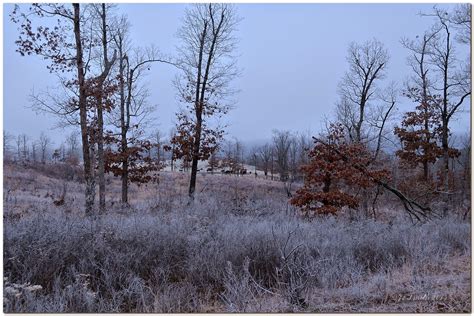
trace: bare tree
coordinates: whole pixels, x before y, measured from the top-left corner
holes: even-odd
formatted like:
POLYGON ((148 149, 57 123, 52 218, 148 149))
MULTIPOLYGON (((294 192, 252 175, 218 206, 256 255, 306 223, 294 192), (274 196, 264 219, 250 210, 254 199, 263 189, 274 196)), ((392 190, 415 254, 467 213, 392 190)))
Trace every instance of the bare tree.
POLYGON ((250 164, 254 166, 254 174, 256 178, 257 176, 257 168, 259 164, 259 149, 257 146, 253 146, 250 150, 249 152, 248 159, 250 163, 250 164))
POLYGON ((41 163, 44 164, 46 163, 46 156, 48 149, 51 144, 51 139, 43 132, 41 132, 38 142, 40 148, 41 154, 41 163))
POLYGON ((129 23, 124 16, 116 20, 115 32, 113 39, 118 52, 118 90, 119 96, 118 119, 114 119, 114 126, 120 129, 120 149, 122 159, 121 163, 122 169, 121 173, 122 189, 122 203, 128 203, 128 192, 130 155, 133 150, 129 148, 135 146, 134 141, 137 134, 142 133, 150 113, 154 110, 152 107, 148 106, 146 100, 149 94, 146 88, 140 84, 140 80, 144 75, 146 70, 150 70, 150 64, 158 62, 162 63, 173 64, 173 63, 161 57, 157 49, 153 47, 146 49, 137 48, 133 49, 129 37, 129 23))
POLYGON ((226 99, 233 92, 229 85, 231 81, 237 74, 234 55, 236 46, 236 40, 233 34, 238 20, 233 6, 228 4, 220 4, 210 3, 208 4, 198 4, 187 10, 183 21, 183 25, 178 32, 178 37, 183 42, 178 51, 179 55, 177 63, 182 72, 175 82, 180 97, 183 102, 188 104, 188 110, 192 115, 179 115, 178 118, 187 119, 193 127, 191 133, 185 140, 190 142, 192 159, 189 195, 193 199, 195 190, 198 160, 207 159, 210 153, 214 150, 214 146, 207 150, 202 145, 202 137, 206 129, 211 139, 219 137, 220 133, 205 124, 210 118, 223 115, 230 109, 226 99))
POLYGON ((36 142, 32 142, 31 147, 31 158, 33 163, 36 163, 37 161, 37 144, 36 142))
MULTIPOLYGON (((435 7, 433 13, 426 15, 434 16, 437 22, 435 26, 439 31, 434 39, 430 43, 430 61, 433 65, 439 79, 433 89, 440 94, 440 98, 437 103, 437 106, 441 120, 441 125, 442 133, 441 140, 443 152, 443 166, 444 188, 446 199, 446 203, 449 199, 449 158, 456 154, 450 149, 449 142, 449 138, 450 132, 449 125, 453 117, 460 109, 466 98, 471 95, 470 80, 470 74, 459 70, 452 38, 451 23, 447 12, 435 7)), ((447 210, 447 202, 446 204, 445 213, 447 210)))
POLYGON ((267 178, 269 169, 271 168, 271 165, 273 161, 273 149, 271 145, 270 144, 266 144, 259 148, 259 155, 261 160, 262 166, 262 170, 263 168, 265 178, 267 178))
POLYGON ((16 158, 17 156, 17 161, 21 161, 21 142, 22 140, 21 135, 18 135, 16 138, 15 142, 17 151, 16 158))
POLYGON ((472 21, 471 17, 472 13, 472 5, 468 3, 464 3, 462 4, 458 4, 448 17, 449 20, 458 32, 456 39, 460 42, 466 44, 471 44, 471 25, 472 21))
POLYGON ((290 182, 294 182, 297 177, 299 166, 299 146, 298 139, 296 135, 291 135, 290 140, 289 139, 290 144, 288 152, 288 168, 290 173, 289 178, 290 182))
POLYGON ((82 143, 84 167, 84 173, 86 186, 85 195, 86 199, 85 204, 85 210, 88 215, 92 214, 95 196, 95 189, 94 168, 91 162, 89 135, 89 131, 87 121, 87 90, 85 80, 85 76, 86 66, 83 59, 82 37, 81 32, 81 20, 80 5, 78 3, 73 4, 74 12, 73 20, 76 54, 75 58, 79 91, 78 103, 79 111, 82 143))
POLYGON ((363 134, 364 123, 366 120, 367 113, 371 111, 370 104, 377 96, 377 83, 384 77, 387 64, 389 60, 388 54, 382 43, 374 39, 361 44, 351 43, 348 50, 347 60, 349 64, 349 70, 344 76, 339 86, 339 93, 341 97, 341 101, 337 104, 337 109, 338 119, 344 124, 348 131, 350 136, 354 142, 359 142, 366 141, 367 136, 363 134))
POLYGON ((232 141, 233 140, 226 139, 220 147, 221 150, 223 154, 223 157, 222 166, 231 169, 228 171, 230 171, 234 172, 236 168, 237 163, 236 159, 238 159, 238 155, 236 155, 236 147, 238 150, 238 145, 237 143, 232 141))
POLYGON ((99 211, 104 214, 105 210, 105 170, 104 147, 104 111, 107 111, 106 99, 104 89, 105 89, 104 85, 117 58, 116 50, 114 51, 113 56, 109 56, 109 29, 108 25, 109 21, 108 17, 108 13, 112 5, 103 3, 101 4, 92 4, 93 17, 95 22, 97 23, 97 33, 96 37, 101 44, 100 47, 102 59, 100 63, 100 73, 94 80, 95 89, 96 89, 94 96, 96 100, 97 124, 97 129, 95 135, 95 140, 97 144, 98 179, 99 185, 99 211))
POLYGON ((131 88, 133 84, 130 79, 130 72, 126 67, 128 63, 127 48, 128 22, 125 18, 122 18, 119 24, 114 40, 118 48, 119 60, 119 87, 120 101, 119 105, 120 113, 120 118, 121 152, 124 153, 122 161, 122 173, 121 177, 122 183, 122 195, 121 200, 123 204, 128 203, 128 184, 129 180, 128 178, 129 174, 128 169, 128 156, 124 154, 128 152, 128 132, 130 128, 130 124, 131 112, 130 107, 132 103, 131 98, 132 93, 131 88), (129 88, 127 93, 125 87, 129 88))
POLYGON ((67 151, 66 146, 64 142, 62 142, 59 147, 58 151, 60 155, 60 161, 65 162, 67 158, 67 151))
POLYGON ((27 161, 29 156, 29 143, 28 145, 29 138, 26 134, 22 134, 20 139, 21 139, 22 148, 21 152, 22 158, 23 161, 27 161))
POLYGON ((11 159, 11 142, 14 137, 11 134, 4 130, 3 133, 3 154, 4 160, 8 161, 9 160, 11 159))
POLYGON ((298 140, 299 156, 299 165, 302 166, 308 163, 309 161, 309 157, 308 153, 310 149, 312 146, 312 140, 311 135, 309 131, 305 132, 303 132, 299 134, 298 140))
POLYGON ((370 132, 368 134, 375 134, 369 138, 369 142, 374 141, 375 145, 372 148, 374 152, 372 162, 376 161, 382 148, 383 140, 388 139, 388 135, 391 135, 391 130, 387 129, 387 126, 393 118, 395 111, 395 107, 397 103, 397 98, 399 94, 399 90, 397 89, 396 84, 392 82, 392 83, 379 93, 379 101, 376 106, 374 106, 368 116, 367 122, 368 122, 370 132))
POLYGON ((236 138, 234 136, 234 142, 233 159, 234 163, 235 161, 234 171, 238 173, 243 169, 244 158, 244 147, 242 142, 236 138))
POLYGON ((289 154, 290 148, 292 141, 292 134, 288 131, 283 131, 273 130, 273 144, 275 151, 275 156, 278 169, 277 169, 280 175, 280 181, 287 181, 289 176, 289 154))
POLYGON ((79 147, 79 141, 77 132, 73 131, 67 136, 66 141, 67 146, 68 146, 66 155, 70 158, 74 158, 77 159, 79 147))
POLYGON ((175 152, 175 144, 171 141, 176 133, 176 129, 174 127, 170 129, 169 136, 170 141, 169 142, 169 150, 171 154, 170 157, 170 167, 172 172, 174 171, 175 167, 175 159, 176 159, 174 154, 175 152))
POLYGON ((219 149, 216 150, 216 151, 211 154, 208 160, 208 166, 207 170, 208 172, 210 171, 212 175, 216 169, 219 167, 219 159, 217 154, 219 149))
POLYGON ((162 134, 160 130, 156 130, 153 134, 152 136, 153 138, 153 143, 156 149, 156 159, 159 163, 160 162, 163 160, 163 153, 162 155, 163 147, 163 138, 162 134))
POLYGON ((462 193, 468 201, 470 197, 471 187, 471 180, 470 182, 471 176, 471 137, 470 133, 464 135, 462 139, 462 147, 461 156, 459 162, 462 168, 462 178, 461 183, 462 193))

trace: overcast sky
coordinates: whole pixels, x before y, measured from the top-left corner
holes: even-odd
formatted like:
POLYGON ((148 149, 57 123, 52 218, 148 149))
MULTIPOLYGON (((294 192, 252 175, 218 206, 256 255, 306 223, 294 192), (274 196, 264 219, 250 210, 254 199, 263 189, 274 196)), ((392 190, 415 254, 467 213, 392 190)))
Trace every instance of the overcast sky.
MULTIPOLYGON (((234 97, 238 102, 226 118, 228 134, 247 142, 255 142, 270 138, 273 129, 318 132, 325 116, 331 117, 334 113, 334 105, 337 100, 337 84, 348 67, 345 58, 350 41, 361 42, 376 38, 385 44, 391 57, 388 67, 386 83, 393 80, 402 84, 410 70, 406 63, 407 52, 400 43, 402 36, 413 38, 428 29, 433 22, 432 18, 420 17, 417 13, 430 11, 433 5, 427 4, 238 4, 237 10, 242 20, 239 26, 237 36, 240 40, 238 62, 243 74, 233 83, 241 91, 234 97)), ((14 42, 18 36, 18 30, 8 17, 12 10, 13 5, 4 5, 4 129, 13 134, 25 133, 35 138, 42 131, 47 132, 58 145, 69 131, 52 129, 57 121, 54 117, 36 113, 28 108, 31 90, 40 91, 56 85, 55 77, 49 74, 45 63, 37 56, 21 57, 15 50, 14 42)), ((139 46, 155 45, 164 53, 173 55, 178 42, 175 36, 185 9, 186 4, 119 4, 119 10, 127 14, 132 26, 131 31, 133 42, 139 46)), ((158 106, 153 116, 156 127, 167 134, 173 125, 174 115, 178 108, 176 92, 172 84, 176 69, 164 64, 153 66, 146 80, 151 93, 149 103, 158 106)), ((469 106, 466 101, 465 110, 451 126, 455 134, 469 131, 469 106)), ((401 99, 400 113, 415 106, 405 99, 401 99)))

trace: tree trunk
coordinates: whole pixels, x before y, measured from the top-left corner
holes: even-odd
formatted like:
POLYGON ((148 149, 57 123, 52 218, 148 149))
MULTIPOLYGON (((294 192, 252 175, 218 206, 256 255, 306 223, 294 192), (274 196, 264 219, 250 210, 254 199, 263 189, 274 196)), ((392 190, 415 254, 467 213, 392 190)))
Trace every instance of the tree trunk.
MULTIPOLYGON (((427 72, 424 68, 424 60, 426 52, 426 48, 428 41, 425 34, 422 49, 421 58, 419 63, 422 82, 422 102, 424 105, 425 116, 424 119, 424 126, 426 133, 426 143, 429 144, 431 140, 430 132, 429 127, 429 118, 430 116, 428 112, 429 105, 428 94, 428 89, 427 72)), ((423 173, 424 179, 427 183, 429 180, 429 163, 425 158, 423 161, 423 173)), ((425 156, 429 154, 425 150, 424 154, 425 156)))
MULTIPOLYGON (((423 98, 425 105, 425 115, 424 126, 426 133, 426 143, 429 144, 431 140, 429 128, 429 121, 428 108, 427 110, 428 104, 427 95, 425 85, 424 86, 423 98)), ((429 180, 429 161, 428 163, 426 156, 423 161, 423 175, 424 179, 428 184, 429 180)), ((429 154, 425 149, 424 154, 425 156, 429 154)))
POLYGON ((116 58, 116 51, 113 58, 110 62, 108 58, 107 47, 108 43, 107 38, 107 32, 106 9, 104 2, 101 6, 102 10, 101 17, 102 27, 102 38, 103 60, 103 65, 104 69, 99 77, 98 83, 99 87, 99 94, 97 98, 97 115, 98 133, 97 137, 98 151, 97 149, 98 157, 99 201, 99 208, 101 213, 105 213, 105 177, 104 154, 104 132, 103 109, 103 98, 104 100, 103 89, 104 83, 116 58))
POLYGON ((100 94, 97 101, 98 102, 97 107, 97 116, 98 114, 97 121, 98 128, 97 135, 97 142, 98 170, 99 192, 99 209, 100 213, 105 213, 105 177, 104 154, 104 143, 103 132, 104 128, 103 117, 103 113, 102 100, 103 102, 102 93, 102 86, 99 93, 100 94))
POLYGON ((121 200, 124 205, 128 204, 128 162, 124 162, 123 165, 123 171, 121 179, 122 181, 122 196, 121 200))
POLYGON ((174 156, 175 146, 173 143, 171 153, 171 170, 173 173, 174 169, 174 156))
POLYGON ((93 176, 91 163, 89 139, 87 121, 87 114, 86 93, 84 73, 84 68, 81 36, 80 21, 80 6, 77 2, 73 4, 74 12, 74 31, 76 46, 76 60, 79 90, 79 102, 80 122, 82 143, 84 167, 84 174, 86 186, 85 193, 85 213, 88 215, 92 215, 95 196, 95 180, 93 176))
POLYGON ((197 170, 199 158, 200 143, 201 135, 201 128, 202 120, 200 115, 197 114, 200 112, 196 112, 197 123, 196 125, 195 138, 193 146, 193 153, 191 169, 191 174, 189 190, 189 195, 191 199, 193 199, 195 190, 197 174, 197 170))
POLYGON ((128 204, 128 181, 129 176, 128 163, 128 154, 127 133, 127 129, 128 131, 127 125, 125 122, 125 112, 124 105, 121 101, 121 150, 123 159, 122 160, 122 173, 121 177, 122 185, 122 196, 121 200, 122 204, 128 204))
POLYGON ((448 212, 449 198, 449 179, 448 181, 449 173, 449 145, 448 140, 449 134, 449 130, 448 123, 449 125, 448 102, 448 89, 449 85, 448 80, 449 60, 450 52, 450 35, 449 31, 445 25, 445 27, 447 33, 446 42, 446 51, 443 66, 443 99, 442 122, 442 137, 443 159, 444 186, 445 196, 444 200, 445 204, 444 209, 444 215, 446 216, 448 212))
POLYGON ((429 178, 429 166, 427 161, 423 161, 423 177, 426 182, 428 182, 429 178))
POLYGON ((326 173, 324 178, 324 182, 323 191, 324 193, 328 193, 330 188, 331 182, 331 177, 329 173, 326 173))
POLYGON ((446 216, 448 212, 448 206, 450 201, 449 192, 450 191, 449 184, 449 152, 448 133, 447 122, 443 124, 442 144, 443 152, 443 166, 444 188, 444 200, 445 204, 444 209, 444 216, 446 216))
POLYGON ((273 154, 273 150, 272 148, 272 152, 271 165, 271 179, 273 182, 274 178, 274 165, 273 154))
MULTIPOLYGON (((196 109, 196 128, 193 149, 193 153, 191 171, 191 175, 189 191, 189 197, 194 198, 195 189, 199 156, 201 139, 202 119, 202 115, 205 104, 205 98, 207 90, 207 83, 213 58, 217 37, 223 21, 223 18, 220 21, 216 31, 214 28, 214 21, 211 16, 212 24, 212 34, 213 36, 208 55, 208 57, 201 87, 201 77, 203 54, 205 47, 205 42, 207 30, 207 24, 204 25, 204 29, 201 35, 200 41, 197 79, 196 90, 195 111, 196 109)), ((210 5, 209 9, 211 9, 210 5)))
POLYGON ((360 143, 361 141, 361 132, 362 126, 364 119, 365 98, 364 95, 363 97, 362 95, 362 100, 360 101, 359 108, 359 119, 355 127, 355 133, 356 131, 355 140, 356 143, 360 143))
POLYGON ((204 48, 207 31, 207 22, 204 26, 203 32, 201 33, 198 59, 196 88, 195 95, 195 100, 194 102, 196 118, 196 125, 195 136, 192 153, 192 158, 191 175, 189 189, 189 197, 193 200, 195 189, 196 184, 197 168, 199 155, 201 131, 202 117, 202 111, 203 103, 200 102, 201 97, 205 92, 203 87, 201 92, 201 81, 202 65, 204 48))
POLYGON ((124 60, 125 58, 123 50, 123 42, 121 37, 118 44, 119 54, 119 67, 120 89, 120 116, 121 138, 122 169, 121 179, 122 183, 122 192, 121 201, 123 205, 128 204, 128 152, 127 135, 128 127, 126 118, 125 99, 125 69, 124 60))

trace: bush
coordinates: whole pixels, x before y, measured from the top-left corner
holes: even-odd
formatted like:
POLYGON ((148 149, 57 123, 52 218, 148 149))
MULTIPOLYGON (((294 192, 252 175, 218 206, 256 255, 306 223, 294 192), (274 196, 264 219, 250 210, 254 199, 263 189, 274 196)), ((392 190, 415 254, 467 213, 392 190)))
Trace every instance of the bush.
POLYGON ((355 260, 367 270, 371 272, 377 272, 381 270, 388 270, 394 267, 399 267, 407 261, 409 254, 402 243, 398 240, 393 240, 380 242, 374 241, 366 240, 354 248, 354 254, 355 260))
MULTIPOLYGON (((41 290, 22 294, 21 299, 13 300, 4 283, 5 312, 140 312, 267 311, 304 311, 311 306, 310 294, 319 290, 327 292, 363 285, 364 280, 390 273, 405 266, 420 267, 429 263, 434 266, 444 264, 447 256, 470 253, 470 226, 450 218, 415 226, 403 220, 390 225, 367 220, 351 223, 333 218, 321 219, 305 222, 296 217, 279 214, 257 217, 250 215, 235 216, 230 212, 208 211, 204 205, 196 205, 190 209, 166 215, 159 214, 105 215, 97 221, 71 216, 67 218, 45 214, 5 222, 4 239, 4 272, 10 285, 41 286, 41 290), (270 303, 274 296, 279 304, 270 303)), ((209 199, 210 207, 216 208, 215 200, 209 199)))

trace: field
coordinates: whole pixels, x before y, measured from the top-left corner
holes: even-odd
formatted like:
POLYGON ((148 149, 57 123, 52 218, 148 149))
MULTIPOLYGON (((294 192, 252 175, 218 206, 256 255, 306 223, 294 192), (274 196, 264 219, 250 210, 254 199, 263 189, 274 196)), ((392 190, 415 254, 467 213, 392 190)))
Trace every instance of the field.
MULTIPOLYGON (((120 208, 118 201, 109 201, 108 213, 95 219, 85 217, 82 211, 83 195, 78 175, 70 168, 56 166, 22 167, 6 163, 4 170, 4 312, 471 312, 470 223, 454 216, 415 225, 406 218, 400 206, 387 198, 384 205, 392 205, 381 211, 377 221, 355 214, 343 214, 338 217, 303 218, 290 206, 282 183, 249 176, 242 176, 201 174, 198 178, 198 193, 194 202, 190 204, 186 195, 188 175, 183 173, 162 172, 159 183, 141 187, 131 186, 131 207, 120 208)), ((108 178, 110 195, 120 188, 118 178, 108 178)))

